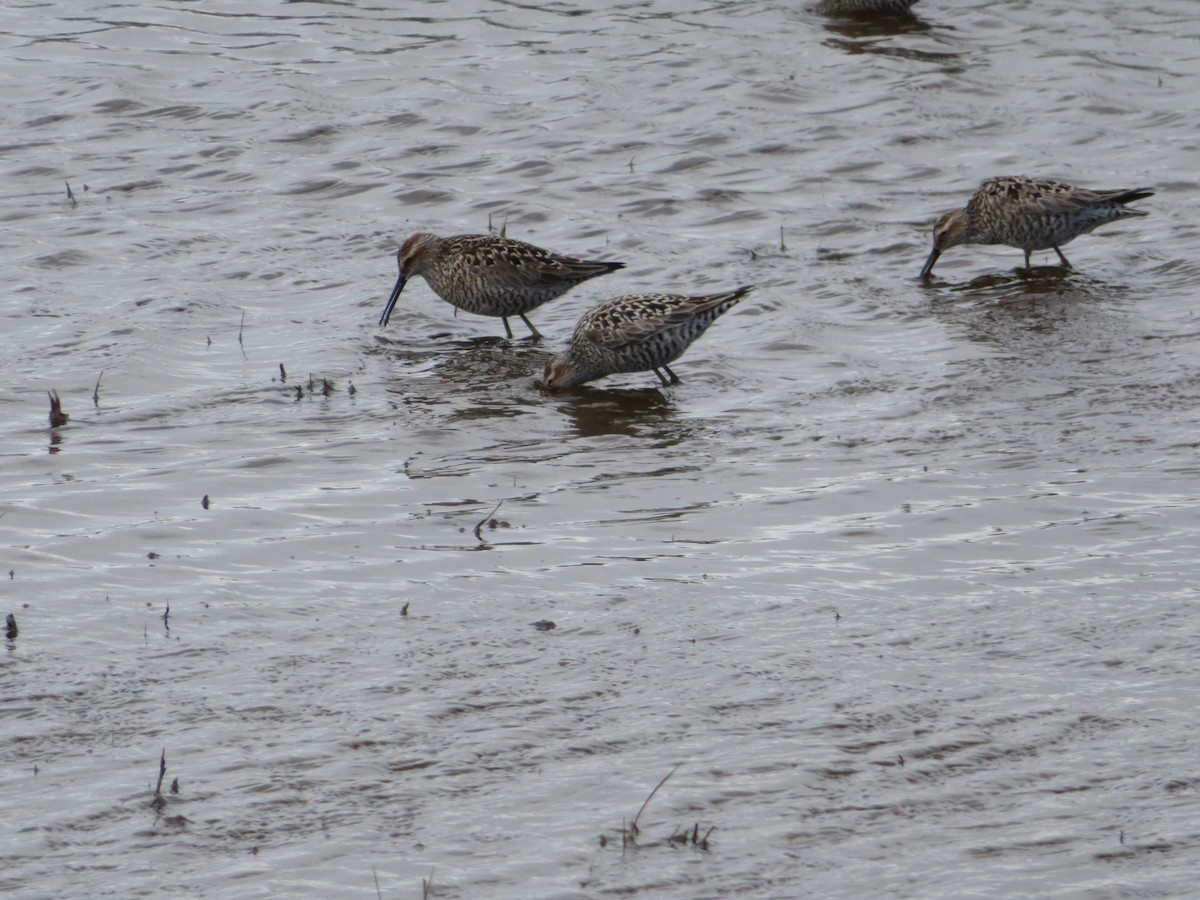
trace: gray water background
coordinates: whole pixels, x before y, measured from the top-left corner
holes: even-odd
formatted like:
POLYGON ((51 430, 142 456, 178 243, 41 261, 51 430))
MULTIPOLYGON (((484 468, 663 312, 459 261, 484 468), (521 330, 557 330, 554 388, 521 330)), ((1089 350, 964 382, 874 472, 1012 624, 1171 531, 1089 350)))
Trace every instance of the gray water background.
POLYGON ((13 897, 418 897, 430 877, 433 897, 1177 897, 1194 895, 1200 863, 1198 460, 1197 176, 1200 22, 1194 0, 919 3, 912 23, 837 23, 793 3, 240 2, 107 4, 57 1, 0 8, 3 351, 0 355, 0 586, 21 633, 0 648, 0 892, 13 897), (387 328, 377 328, 401 240, 413 231, 484 232, 490 226, 547 248, 629 264, 534 313, 546 342, 505 341, 499 320, 460 315, 416 280, 387 328), (1000 246, 948 250, 930 287, 917 282, 933 220, 993 174, 1043 175, 1095 187, 1154 186, 1147 217, 1114 224, 1067 246, 1071 272, 1000 246), (651 374, 622 376, 556 397, 533 380, 590 304, 636 290, 707 291, 759 285, 674 366, 684 383, 663 391, 651 374), (60 391, 70 424, 48 431, 46 390, 60 391), (641 814, 636 848, 621 837, 652 788, 678 766, 641 814), (697 826, 709 849, 669 838, 697 826), (165 804, 151 803, 163 750, 165 804))

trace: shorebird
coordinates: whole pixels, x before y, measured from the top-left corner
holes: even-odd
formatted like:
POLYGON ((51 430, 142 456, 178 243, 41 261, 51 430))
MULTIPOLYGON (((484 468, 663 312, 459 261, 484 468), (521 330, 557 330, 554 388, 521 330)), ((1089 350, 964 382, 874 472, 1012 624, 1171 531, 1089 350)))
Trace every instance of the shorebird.
POLYGON ((653 370, 664 386, 680 382, 668 364, 676 359, 721 315, 740 301, 754 287, 744 286, 732 291, 702 296, 685 296, 654 293, 626 296, 607 301, 585 313, 577 325, 568 348, 550 358, 545 367, 544 386, 552 390, 572 387, 612 374, 653 370))
POLYGON ((817 13, 830 15, 902 14, 910 14, 910 7, 919 0, 823 0, 814 8, 817 13))
POLYGON ((1065 268, 1071 266, 1059 247, 1107 222, 1128 217, 1148 215, 1144 211, 1126 208, 1125 204, 1152 196, 1154 191, 1147 188, 1108 190, 1090 190, 1052 181, 1016 176, 1005 176, 985 180, 965 207, 944 214, 935 225, 933 232, 933 248, 921 272, 921 279, 928 279, 939 256, 947 248, 964 244, 1003 244, 1024 250, 1026 268, 1030 267, 1030 253, 1035 250, 1054 249, 1065 268))
POLYGON ((536 340, 542 336, 526 317, 526 313, 561 295, 583 281, 625 267, 621 262, 588 261, 557 255, 528 243, 492 235, 464 235, 444 237, 426 233, 417 233, 408 238, 397 252, 399 275, 380 319, 380 326, 386 326, 403 288, 412 277, 421 276, 438 296, 460 309, 476 314, 503 318, 507 338, 513 336, 507 317, 519 316, 536 340))

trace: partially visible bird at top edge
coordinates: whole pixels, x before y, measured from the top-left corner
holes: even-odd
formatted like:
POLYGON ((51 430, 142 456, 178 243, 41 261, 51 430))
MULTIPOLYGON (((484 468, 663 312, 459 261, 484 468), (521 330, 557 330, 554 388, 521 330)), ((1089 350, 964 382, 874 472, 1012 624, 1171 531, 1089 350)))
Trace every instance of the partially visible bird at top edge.
POLYGON ((860 16, 881 15, 912 16, 911 7, 919 0, 823 0, 813 8, 818 14, 834 16, 860 16))

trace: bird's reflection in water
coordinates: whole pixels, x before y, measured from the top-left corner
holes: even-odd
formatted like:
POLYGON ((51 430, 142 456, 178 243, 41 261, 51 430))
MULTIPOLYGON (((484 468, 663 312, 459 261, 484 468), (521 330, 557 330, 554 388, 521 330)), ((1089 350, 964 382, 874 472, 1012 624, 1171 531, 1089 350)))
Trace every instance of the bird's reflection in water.
MULTIPOLYGON (((927 47, 902 46, 891 39, 911 35, 922 35, 934 31, 934 26, 912 13, 900 13, 824 16, 821 25, 829 33, 825 45, 853 54, 870 54, 951 65, 951 71, 959 68, 953 64, 961 55, 953 51, 931 50, 927 47)), ((939 30, 945 30, 945 26, 939 26, 939 30)))
POLYGON ((695 422, 681 417, 669 390, 654 388, 624 389, 602 389, 582 386, 563 393, 540 392, 569 419, 576 437, 590 437, 608 435, 632 436, 660 447, 680 443, 695 432, 695 422))
POLYGON ((1061 342, 1070 341, 1072 351, 1113 340, 1127 325, 1124 307, 1133 290, 1128 285, 1107 283, 1054 265, 1028 269, 1020 268, 1005 274, 991 273, 939 291, 930 310, 941 319, 965 327, 967 335, 974 341, 990 344, 1025 355, 1046 352, 1062 353, 1061 342))

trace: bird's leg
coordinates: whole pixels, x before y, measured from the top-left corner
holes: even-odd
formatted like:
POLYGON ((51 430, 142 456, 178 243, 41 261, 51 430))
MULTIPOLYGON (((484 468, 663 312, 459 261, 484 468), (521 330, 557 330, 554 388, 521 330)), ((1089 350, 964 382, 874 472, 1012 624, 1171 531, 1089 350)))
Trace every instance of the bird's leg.
POLYGON ((519 316, 529 329, 534 340, 541 340, 543 336, 540 333, 532 324, 522 312, 519 316))
POLYGON ((670 381, 665 383, 670 384, 676 384, 680 382, 680 380, 672 370, 667 366, 663 364, 662 368, 670 377, 670 381))
POLYGON ((506 331, 506 339, 513 339, 513 333, 509 324, 507 317, 501 317, 506 331))
POLYGON ((1059 248, 1056 246, 1052 249, 1054 249, 1058 256, 1062 264, 1066 268, 1073 268, 1059 248))
POLYGON ((1024 250, 1025 268, 1027 269, 1031 268, 1030 257, 1030 250, 1026 249, 1024 250))
POLYGON ((659 378, 662 385, 667 386, 671 383, 662 373, 659 368, 655 367, 652 370, 659 378))

